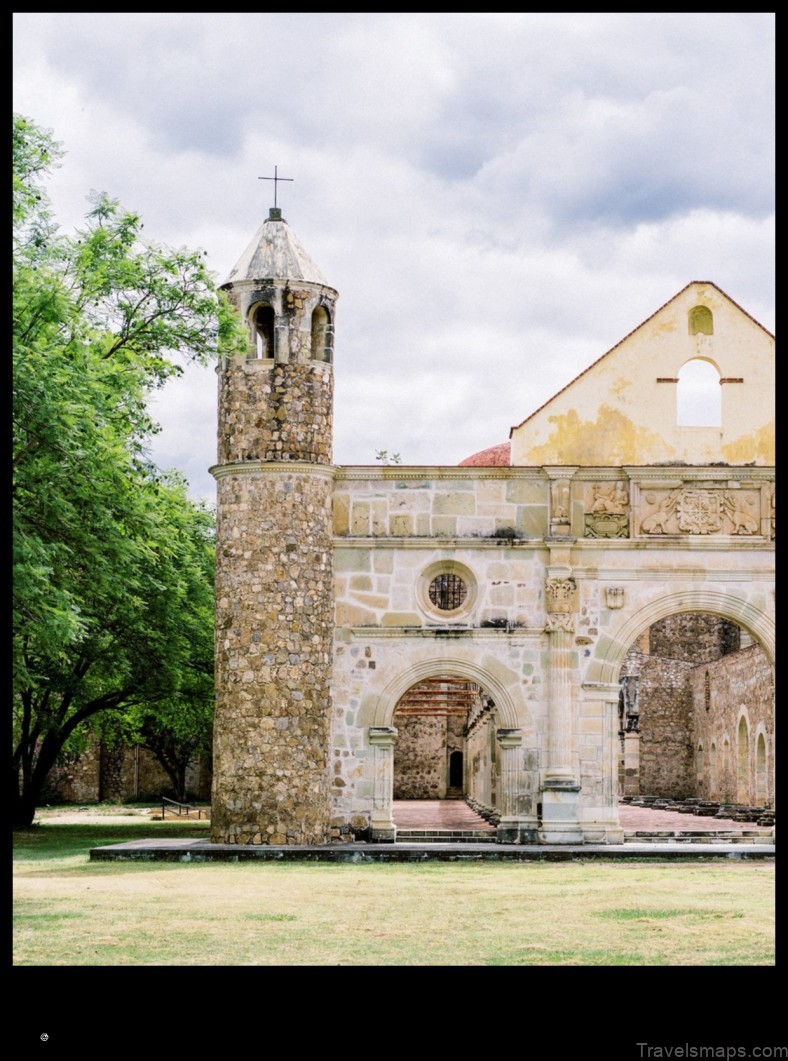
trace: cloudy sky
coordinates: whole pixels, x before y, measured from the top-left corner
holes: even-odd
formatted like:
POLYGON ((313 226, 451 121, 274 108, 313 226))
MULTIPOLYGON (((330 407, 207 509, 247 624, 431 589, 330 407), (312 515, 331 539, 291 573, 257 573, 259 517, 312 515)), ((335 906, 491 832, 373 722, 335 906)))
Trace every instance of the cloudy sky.
MULTIPOLYGON (((339 295, 336 325, 335 463, 375 464, 377 451, 398 452, 405 464, 456 464, 473 452, 508 439, 509 430, 692 280, 712 280, 770 331, 774 329, 774 14, 598 13, 78 14, 16 13, 13 27, 14 109, 52 131, 67 153, 48 188, 62 229, 81 223, 90 189, 105 191, 142 215, 150 237, 170 245, 204 249, 218 281, 223 281, 272 205, 273 167, 294 182, 279 185, 278 204, 290 226, 339 295)), ((216 380, 212 369, 191 369, 156 398, 154 412, 163 427, 152 452, 160 464, 183 469, 196 496, 214 498, 216 380)))

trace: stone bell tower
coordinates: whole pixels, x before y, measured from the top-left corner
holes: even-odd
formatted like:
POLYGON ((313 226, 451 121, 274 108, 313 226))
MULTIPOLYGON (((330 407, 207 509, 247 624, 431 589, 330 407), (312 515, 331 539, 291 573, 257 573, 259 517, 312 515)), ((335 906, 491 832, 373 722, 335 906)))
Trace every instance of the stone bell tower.
POLYGON ((329 842, 329 739, 334 618, 331 505, 332 494, 333 332, 337 291, 329 286, 277 209, 273 208, 222 287, 249 328, 248 353, 219 364, 218 463, 211 470, 217 481, 216 627, 216 694, 211 835, 214 842, 245 844, 318 844, 329 842))

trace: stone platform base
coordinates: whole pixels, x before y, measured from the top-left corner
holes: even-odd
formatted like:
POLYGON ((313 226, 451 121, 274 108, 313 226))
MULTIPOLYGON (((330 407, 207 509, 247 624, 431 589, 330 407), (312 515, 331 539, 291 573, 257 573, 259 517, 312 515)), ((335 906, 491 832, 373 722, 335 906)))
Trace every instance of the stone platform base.
POLYGON ((203 840, 160 839, 147 841, 143 840, 95 848, 90 851, 90 861, 175 861, 184 863, 214 861, 317 861, 337 863, 455 861, 573 861, 593 859, 616 860, 649 860, 770 859, 775 858, 775 846, 766 844, 644 843, 552 846, 548 845, 435 843, 423 844, 390 843, 382 844, 359 843, 318 846, 246 846, 216 844, 203 840))

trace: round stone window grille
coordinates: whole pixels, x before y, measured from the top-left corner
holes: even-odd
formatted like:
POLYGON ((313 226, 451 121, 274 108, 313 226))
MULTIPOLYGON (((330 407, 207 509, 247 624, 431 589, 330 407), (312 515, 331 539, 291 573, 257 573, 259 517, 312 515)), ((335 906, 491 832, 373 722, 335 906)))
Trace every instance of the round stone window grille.
POLYGON ((443 573, 434 578, 429 585, 428 594, 430 602, 438 609, 442 611, 454 611, 462 607, 467 597, 468 591, 466 584, 460 576, 450 573, 443 573))

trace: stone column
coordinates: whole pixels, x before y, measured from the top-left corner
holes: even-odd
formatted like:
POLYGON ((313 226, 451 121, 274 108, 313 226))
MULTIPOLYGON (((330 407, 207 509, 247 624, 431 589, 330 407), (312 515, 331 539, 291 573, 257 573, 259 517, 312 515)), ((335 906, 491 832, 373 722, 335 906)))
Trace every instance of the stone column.
POLYGON ((579 798, 580 788, 573 766, 573 707, 571 661, 575 626, 574 613, 577 609, 578 593, 574 578, 547 578, 546 583, 546 603, 548 615, 545 629, 549 639, 548 726, 548 745, 547 764, 544 777, 542 827, 539 835, 542 843, 583 843, 583 834, 579 822, 579 798))
POLYGON ((528 783, 525 758, 531 760, 527 766, 535 770, 535 750, 522 748, 522 732, 518 729, 497 729, 496 738, 501 748, 501 780, 502 790, 499 804, 501 811, 496 838, 498 843, 519 844, 538 843, 538 820, 533 801, 533 792, 528 783))
POLYGON ((625 732, 624 739, 624 782, 622 795, 629 796, 640 796, 639 763, 640 759, 639 746, 640 736, 638 731, 625 732))
MULTIPOLYGON (((586 682, 582 685, 583 701, 581 715, 589 719, 598 718, 601 725, 599 733, 594 733, 600 777, 596 782, 591 779, 590 788, 584 788, 584 801, 580 815, 585 843, 623 844, 623 834, 619 819, 619 765, 621 742, 619 731, 618 702, 618 685, 614 683, 586 682)), ((585 749, 586 755, 590 752, 589 734, 579 740, 586 740, 585 749)), ((589 756, 586 760, 586 770, 592 761, 589 756)))
POLYGON ((396 727, 370 727, 368 732, 369 742, 373 748, 373 805, 371 819, 371 840, 375 842, 394 842, 396 838, 396 829, 392 817, 393 777, 393 755, 397 734, 396 727))
MULTIPOLYGON (((610 823, 607 827, 605 842, 611 844, 619 844, 624 842, 624 834, 620 824, 619 815, 618 784, 619 734, 618 698, 607 700, 605 704, 606 733, 605 788, 605 794, 610 806, 610 823)), ((625 753, 625 769, 626 767, 626 751, 625 753)))

